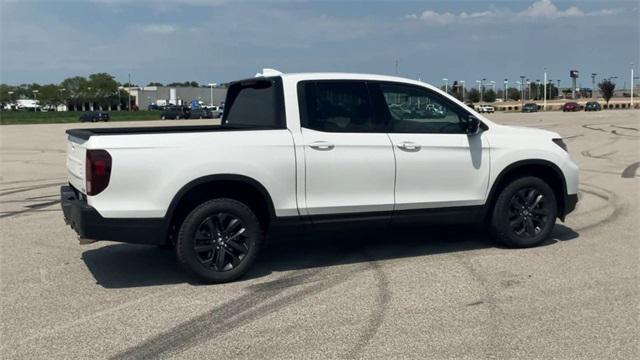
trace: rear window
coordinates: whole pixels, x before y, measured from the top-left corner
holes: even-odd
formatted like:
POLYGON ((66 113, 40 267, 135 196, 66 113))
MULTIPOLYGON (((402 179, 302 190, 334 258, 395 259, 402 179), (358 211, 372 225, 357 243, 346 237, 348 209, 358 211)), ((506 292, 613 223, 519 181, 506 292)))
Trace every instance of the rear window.
POLYGON ((284 106, 282 96, 282 87, 280 78, 266 78, 264 79, 252 79, 231 84, 229 88, 225 104, 225 112, 223 116, 223 125, 242 127, 275 128, 285 128, 284 111, 284 106))

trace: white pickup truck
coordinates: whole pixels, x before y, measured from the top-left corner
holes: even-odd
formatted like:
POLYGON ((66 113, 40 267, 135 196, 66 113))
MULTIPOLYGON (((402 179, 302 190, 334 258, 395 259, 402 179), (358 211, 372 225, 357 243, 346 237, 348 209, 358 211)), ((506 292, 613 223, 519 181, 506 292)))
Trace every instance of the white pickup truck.
POLYGON ((179 261, 191 272, 208 283, 236 280, 250 268, 266 235, 282 229, 320 230, 332 225, 340 227, 381 225, 398 226, 408 222, 486 222, 497 240, 515 247, 532 247, 548 238, 557 218, 563 219, 577 205, 578 171, 559 135, 545 130, 498 125, 437 88, 418 81, 390 76, 332 73, 284 74, 266 71, 253 78, 234 82, 229 87, 221 125, 123 128, 78 129, 68 130, 67 168, 69 184, 60 189, 65 220, 79 234, 81 241, 100 240, 175 246, 179 261))

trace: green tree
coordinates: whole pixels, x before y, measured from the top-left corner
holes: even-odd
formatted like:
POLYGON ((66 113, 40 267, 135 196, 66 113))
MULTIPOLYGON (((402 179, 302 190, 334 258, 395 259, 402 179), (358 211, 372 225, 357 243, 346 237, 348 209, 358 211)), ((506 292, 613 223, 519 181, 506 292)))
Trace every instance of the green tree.
POLYGON ((39 89, 38 98, 40 102, 40 105, 57 105, 62 102, 61 98, 60 89, 57 85, 53 84, 47 84, 49 85, 44 85, 39 89))
POLYGON ((486 102, 490 102, 491 103, 495 102, 496 98, 496 94, 494 90, 493 89, 489 89, 484 92, 483 100, 486 102))
POLYGON ((14 95, 9 92, 13 92, 15 87, 7 85, 8 84, 0 84, 0 104, 4 104, 12 102, 12 100, 16 98, 12 96, 14 95))
POLYGON ((518 89, 511 87, 507 89, 507 91, 508 99, 516 101, 520 100, 521 96, 521 92, 518 89))
POLYGON ((81 107, 83 107, 85 92, 87 85, 87 79, 81 76, 74 76, 76 77, 67 78, 61 82, 60 86, 65 98, 69 100, 69 105, 75 110, 81 107))
POLYGON ((606 79, 604 80, 598 84, 598 86, 602 95, 602 96, 606 102, 607 106, 608 107, 610 99, 613 97, 614 92, 616 84, 611 81, 612 80, 606 79))
POLYGON ((87 93, 91 101, 98 104, 100 110, 108 106, 108 107, 112 106, 114 97, 117 93, 118 88, 118 84, 112 75, 105 73, 90 74, 87 84, 87 93))
POLYGON ((480 92, 475 88, 471 88, 467 93, 467 99, 473 103, 475 103, 480 101, 480 92))

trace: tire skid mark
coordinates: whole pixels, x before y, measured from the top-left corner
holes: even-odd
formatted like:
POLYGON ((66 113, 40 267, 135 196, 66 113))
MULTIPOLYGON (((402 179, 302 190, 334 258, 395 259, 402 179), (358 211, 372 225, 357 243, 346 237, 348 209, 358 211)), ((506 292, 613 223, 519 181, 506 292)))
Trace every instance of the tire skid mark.
MULTIPOLYGON (((22 214, 36 212, 40 212, 45 208, 60 202, 60 200, 52 200, 54 201, 49 201, 41 203, 36 204, 26 205, 26 209, 15 211, 11 211, 0 214, 0 218, 6 218, 16 216, 22 214)), ((62 211, 62 209, 54 209, 49 210, 50 211, 62 211)))
POLYGON ((373 271, 377 286, 376 285, 377 291, 374 308, 371 309, 369 321, 360 338, 354 346, 344 358, 351 359, 356 358, 361 356, 363 351, 369 344, 375 336, 383 323, 391 298, 391 294, 389 290, 389 281, 384 272, 381 265, 378 261, 371 260, 371 258, 367 257, 368 263, 373 271))
POLYGON ((582 127, 587 129, 595 131, 608 132, 607 130, 600 128, 593 128, 593 126, 598 125, 605 125, 603 124, 584 124, 586 125, 582 125, 582 127))
MULTIPOLYGON (((586 189, 583 187, 580 188, 580 191, 588 194, 593 195, 606 201, 610 205, 613 210, 609 215, 593 223, 576 227, 573 231, 583 231, 591 229, 605 224, 615 220, 619 216, 621 212, 620 207, 617 203, 616 197, 614 193, 610 191, 594 185, 585 183, 579 183, 582 185, 593 189, 594 190, 586 189)), ((585 213, 592 212, 596 210, 590 210, 585 213)))
POLYGON ((581 134, 569 136, 563 137, 564 140, 570 140, 572 141, 579 137, 585 136, 584 135, 582 132, 581 134))
POLYGON ((583 172, 590 172, 602 174, 613 175, 618 176, 619 174, 619 173, 614 171, 610 171, 594 169, 590 169, 580 168, 580 171, 583 172))
POLYGON ((459 253, 453 253, 452 256, 456 258, 460 264, 464 267, 474 280, 481 285, 484 295, 482 299, 471 302, 476 306, 486 306, 490 314, 488 320, 485 324, 488 328, 488 334, 487 345, 484 358, 497 358, 502 351, 500 349, 501 339, 508 337, 517 337, 519 341, 527 341, 519 336, 517 331, 511 331, 505 327, 510 325, 502 323, 501 320, 507 318, 508 314, 503 311, 498 304, 498 295, 491 287, 489 283, 489 279, 475 267, 469 258, 459 253))
POLYGON ((610 125, 613 127, 619 128, 621 129, 635 131, 640 131, 637 128, 621 126, 617 125, 610 125))
MULTIPOLYGON (((318 294, 345 282, 355 275, 360 274, 368 266, 364 264, 356 267, 348 272, 319 279, 306 287, 302 289, 274 300, 272 299, 287 289, 279 286, 259 291, 253 291, 220 305, 209 311, 155 336, 111 357, 111 359, 153 359, 170 354, 174 356, 194 346, 224 335, 240 327, 258 320, 311 296, 318 294)), ((296 275, 296 283, 301 283, 321 274, 326 270, 322 269, 308 271, 303 275, 296 275)))
POLYGON ((618 130, 612 130, 611 133, 616 135, 621 136, 628 137, 639 138, 640 136, 636 135, 632 135, 620 133, 618 130))
POLYGON ((66 184, 67 183, 62 182, 58 182, 56 183, 44 184, 25 187, 14 188, 8 189, 4 189, 7 191, 0 192, 0 196, 3 196, 17 193, 40 189, 49 187, 58 186, 66 184))
POLYGON ((591 151, 582 151, 581 153, 583 156, 595 159, 610 159, 609 156, 617 153, 619 151, 617 150, 613 150, 615 151, 608 152, 604 154, 599 155, 595 155, 591 154, 591 151))
POLYGON ((640 169, 640 162, 635 162, 624 169, 621 175, 622 178, 632 178, 636 177, 636 173, 638 169, 639 167, 640 169))
POLYGON ((2 185, 19 184, 23 184, 39 182, 52 181, 67 179, 65 177, 61 177, 59 178, 42 179, 26 180, 18 180, 12 181, 0 182, 0 186, 2 185))

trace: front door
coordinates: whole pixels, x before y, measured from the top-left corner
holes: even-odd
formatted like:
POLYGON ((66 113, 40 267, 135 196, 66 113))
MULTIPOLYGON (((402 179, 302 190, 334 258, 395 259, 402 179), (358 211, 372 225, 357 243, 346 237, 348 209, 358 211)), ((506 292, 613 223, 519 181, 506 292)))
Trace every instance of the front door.
POLYGON ((394 147, 396 163, 395 211, 449 207, 482 205, 485 201, 489 178, 489 147, 486 139, 482 134, 470 135, 466 134, 468 113, 460 106, 434 91, 424 87, 391 83, 380 83, 370 86, 371 91, 383 95, 375 97, 386 103, 390 120, 389 135, 394 147))

